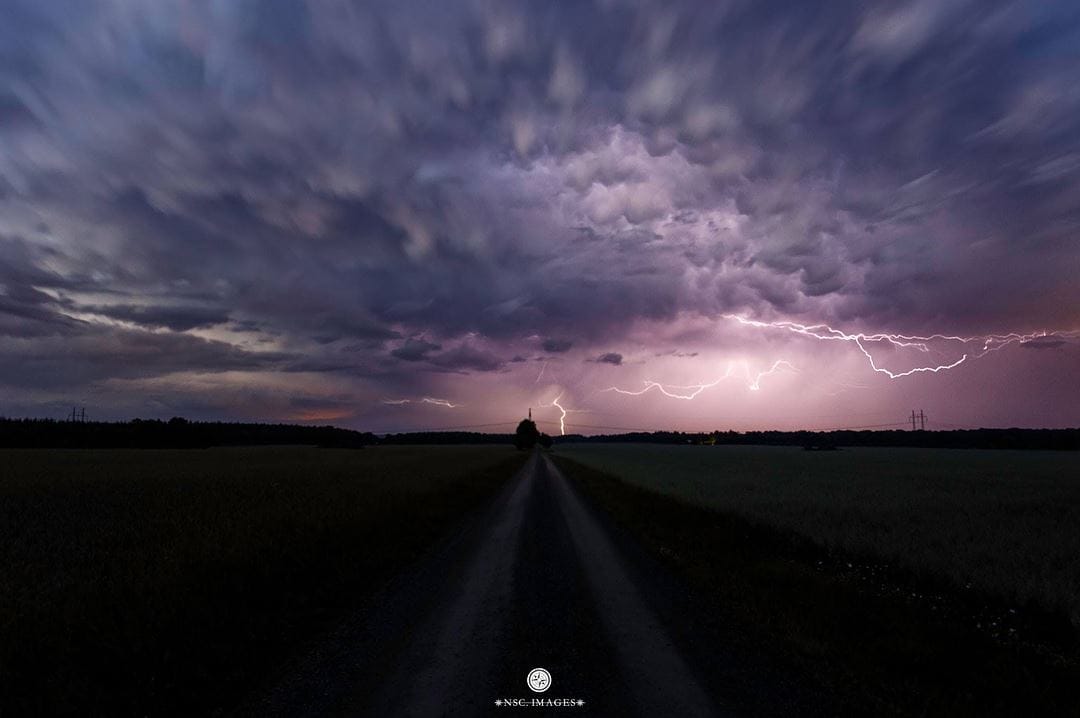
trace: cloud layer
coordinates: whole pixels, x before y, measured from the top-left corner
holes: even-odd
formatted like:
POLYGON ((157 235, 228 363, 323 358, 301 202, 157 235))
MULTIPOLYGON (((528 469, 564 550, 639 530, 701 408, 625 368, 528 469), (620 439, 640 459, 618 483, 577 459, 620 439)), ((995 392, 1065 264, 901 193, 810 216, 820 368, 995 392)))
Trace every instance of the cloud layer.
POLYGON ((0 414, 64 414, 71 403, 89 404, 100 416, 161 415, 223 416, 425 426, 512 419, 530 402, 566 391, 566 402, 654 424, 822 425, 822 411, 904 413, 911 401, 941 400, 946 415, 964 423, 1079 424, 1080 357, 1075 340, 1058 334, 1002 350, 964 375, 919 377, 901 387, 867 372, 861 354, 791 336, 730 326, 725 314, 916 334, 982 334, 1080 328, 1080 90, 1080 15, 1071 4, 945 0, 892 3, 656 2, 282 2, 270 8, 250 3, 5 3, 0 33, 0 414), (592 392, 610 384, 709 382, 734 360, 761 372, 781 358, 801 367, 768 402, 728 393, 677 411, 592 392))

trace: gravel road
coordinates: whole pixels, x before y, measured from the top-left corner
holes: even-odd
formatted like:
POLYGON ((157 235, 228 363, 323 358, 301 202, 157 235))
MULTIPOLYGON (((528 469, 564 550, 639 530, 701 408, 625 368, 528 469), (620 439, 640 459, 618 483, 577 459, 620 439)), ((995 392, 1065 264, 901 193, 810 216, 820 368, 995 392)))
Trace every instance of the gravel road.
POLYGON ((734 713, 726 689, 754 693, 763 690, 746 677, 752 672, 701 631, 690 592, 594 510, 543 453, 537 452, 482 513, 364 604, 346 625, 322 640, 267 693, 240 711, 250 715, 369 715, 373 716, 570 715, 710 716, 734 713), (549 690, 536 694, 526 683, 527 674, 541 666, 552 676, 549 690), (505 705, 506 700, 552 699, 572 704, 550 707, 505 705))

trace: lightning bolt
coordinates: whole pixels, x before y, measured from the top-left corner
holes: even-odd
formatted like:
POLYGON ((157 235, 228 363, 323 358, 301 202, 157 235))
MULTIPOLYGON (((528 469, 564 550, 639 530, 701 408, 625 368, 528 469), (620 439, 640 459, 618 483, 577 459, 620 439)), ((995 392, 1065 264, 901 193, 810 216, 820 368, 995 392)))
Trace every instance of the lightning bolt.
MULTIPOLYGON (((749 390, 757 392, 760 388, 760 380, 765 377, 776 373, 782 369, 786 369, 798 373, 798 369, 790 363, 784 360, 778 360, 767 370, 757 374, 748 386, 749 390)), ((749 379, 749 369, 744 363, 744 368, 749 379)))
POLYGON ((549 402, 538 404, 543 408, 558 408, 561 414, 559 419, 560 431, 560 435, 565 435, 565 420, 568 414, 584 410, 568 409, 559 403, 565 392, 560 392, 556 397, 549 402))
POLYGON ((786 360, 778 360, 768 369, 753 376, 746 361, 738 364, 734 362, 729 363, 724 374, 712 382, 689 385, 682 385, 664 384, 650 380, 644 380, 645 387, 639 390, 628 390, 613 386, 599 392, 614 392, 625 395, 640 396, 654 389, 665 396, 675 399, 691 401, 705 391, 736 375, 736 366, 741 366, 747 383, 747 388, 752 391, 760 391, 760 381, 765 377, 786 369, 791 371, 798 372, 797 368, 786 360))
POLYGON ((552 400, 552 405, 560 410, 561 413, 559 421, 560 425, 560 434, 565 436, 565 419, 567 415, 567 410, 558 403, 562 396, 561 394, 552 400))
POLYGON ((1045 330, 1026 334, 1016 333, 967 336, 936 334, 923 336, 883 333, 848 333, 825 324, 808 325, 790 321, 768 322, 750 319, 740 315, 726 314, 722 317, 753 328, 783 330, 819 340, 849 342, 853 343, 866 358, 872 370, 885 375, 891 379, 898 379, 920 373, 937 373, 955 368, 971 359, 977 359, 1015 343, 1023 343, 1053 335, 1070 336, 1078 332, 1052 332, 1045 330), (966 348, 971 344, 980 345, 964 351, 960 358, 950 363, 934 365, 928 364, 897 373, 879 365, 865 344, 865 343, 886 342, 897 348, 912 348, 923 353, 930 353, 930 342, 957 342, 966 348))
POLYGON ((431 397, 423 397, 419 399, 384 399, 380 402, 386 405, 400 406, 412 403, 419 403, 435 405, 450 408, 458 408, 464 405, 453 403, 449 400, 431 397))

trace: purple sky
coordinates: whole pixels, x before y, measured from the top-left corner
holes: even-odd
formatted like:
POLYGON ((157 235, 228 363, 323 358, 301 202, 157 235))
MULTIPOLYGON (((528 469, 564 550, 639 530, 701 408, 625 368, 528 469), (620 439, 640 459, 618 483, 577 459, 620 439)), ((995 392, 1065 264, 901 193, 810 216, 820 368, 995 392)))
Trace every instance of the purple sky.
POLYGON ((47 2, 11 0, 0 9, 0 415, 62 417, 77 403, 94 418, 169 417, 313 421, 380 431, 479 425, 504 431, 529 408, 555 433, 564 407, 566 430, 825 428, 901 423, 912 409, 926 409, 931 426, 1080 426, 1080 7, 1076 3, 938 0, 895 2, 576 2, 47 2))

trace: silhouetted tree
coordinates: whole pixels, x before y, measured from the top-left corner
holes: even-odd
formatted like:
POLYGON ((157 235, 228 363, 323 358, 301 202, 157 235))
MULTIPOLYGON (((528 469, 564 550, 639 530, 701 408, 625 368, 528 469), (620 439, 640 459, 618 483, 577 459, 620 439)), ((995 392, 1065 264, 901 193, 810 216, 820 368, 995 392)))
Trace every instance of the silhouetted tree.
POLYGON ((523 419, 516 428, 514 443, 519 450, 527 450, 533 448, 536 444, 540 436, 537 428, 535 422, 529 419, 523 419))

